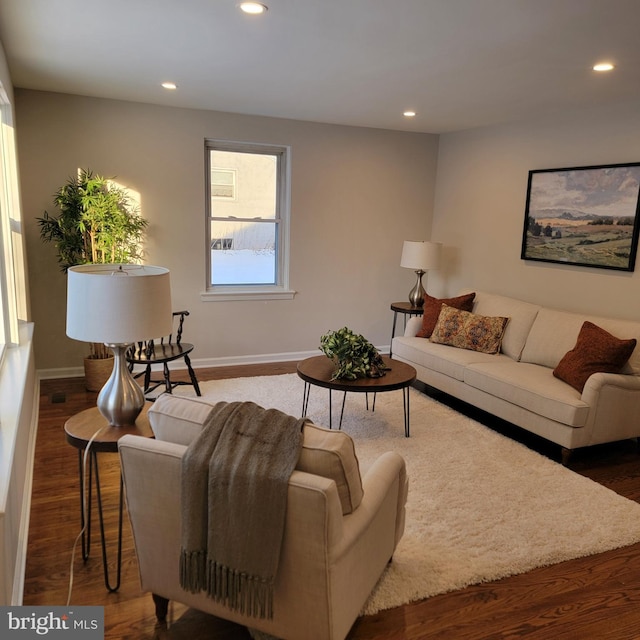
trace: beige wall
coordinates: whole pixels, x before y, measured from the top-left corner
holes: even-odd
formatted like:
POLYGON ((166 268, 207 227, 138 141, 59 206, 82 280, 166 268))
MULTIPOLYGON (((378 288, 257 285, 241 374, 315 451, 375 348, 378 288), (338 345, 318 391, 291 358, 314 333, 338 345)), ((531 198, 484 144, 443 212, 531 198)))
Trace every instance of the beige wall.
POLYGON ((640 105, 635 104, 613 109, 588 109, 524 124, 494 127, 443 135, 440 144, 432 239, 443 242, 446 256, 444 268, 430 277, 430 291, 436 295, 453 294, 464 286, 510 295, 556 307, 638 320, 640 316, 640 255, 634 273, 525 261, 520 259, 528 170, 640 161, 640 105))
POLYGON ((196 364, 269 358, 269 354, 286 354, 317 350, 321 333, 347 325, 381 347, 389 343, 392 316, 388 304, 404 298, 413 283, 413 274, 399 267, 403 239, 428 239, 431 225, 438 136, 318 124, 204 111, 179 109, 16 89, 19 156, 28 253, 33 318, 36 324, 36 359, 38 370, 79 368, 85 347, 65 337, 65 276, 59 272, 53 247, 40 242, 35 218, 51 207, 52 194, 78 167, 89 168, 140 192, 142 214, 150 220, 147 262, 171 269, 174 308, 189 308, 188 338, 198 346, 193 355, 196 364), (204 145, 205 137, 289 145, 292 149, 291 287, 299 293, 290 301, 200 302, 205 280, 204 145))

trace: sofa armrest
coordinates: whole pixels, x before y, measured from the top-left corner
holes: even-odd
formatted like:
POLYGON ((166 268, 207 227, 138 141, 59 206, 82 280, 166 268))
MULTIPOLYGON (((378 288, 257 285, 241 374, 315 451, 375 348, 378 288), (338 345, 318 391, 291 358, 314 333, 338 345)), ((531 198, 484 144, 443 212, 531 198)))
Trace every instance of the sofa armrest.
POLYGON ((415 337, 422 326, 422 316, 414 316, 409 318, 406 325, 404 333, 404 337, 415 337))
POLYGON ((589 404, 591 404, 589 401, 593 396, 601 391, 603 387, 609 386, 631 391, 640 391, 640 376, 627 374, 598 372, 591 375, 585 384, 582 394, 582 399, 589 404))
POLYGON ((582 400, 591 407, 589 420, 585 428, 590 430, 588 445, 637 437, 638 431, 638 415, 640 415, 640 376, 626 374, 595 373, 587 380, 582 395, 582 400))

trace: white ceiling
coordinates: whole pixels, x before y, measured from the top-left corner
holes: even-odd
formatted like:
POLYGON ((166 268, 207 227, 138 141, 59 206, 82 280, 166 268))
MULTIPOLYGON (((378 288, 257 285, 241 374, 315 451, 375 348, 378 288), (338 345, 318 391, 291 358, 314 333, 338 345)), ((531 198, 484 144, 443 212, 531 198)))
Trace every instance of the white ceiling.
POLYGON ((0 34, 14 85, 18 87, 150 103, 352 125, 437 133, 521 120, 584 106, 640 101, 640 0, 264 0, 270 11, 259 17, 241 14, 235 0, 0 0, 0 34), (610 74, 596 74, 590 67, 604 58, 617 64, 610 74), (160 88, 161 81, 174 80, 180 87, 172 93, 160 88), (411 107, 418 115, 407 121, 401 113, 411 107))

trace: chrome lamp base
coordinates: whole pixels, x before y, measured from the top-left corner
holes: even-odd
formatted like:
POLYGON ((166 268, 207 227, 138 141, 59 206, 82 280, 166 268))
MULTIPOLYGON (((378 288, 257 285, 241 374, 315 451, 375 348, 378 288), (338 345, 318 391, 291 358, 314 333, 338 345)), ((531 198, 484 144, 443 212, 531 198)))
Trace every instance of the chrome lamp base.
POLYGON ((114 352, 114 366, 110 377, 101 390, 97 399, 97 406, 100 412, 108 421, 112 427, 133 426, 145 403, 145 397, 142 389, 134 379, 128 368, 125 356, 126 352, 130 345, 126 344, 107 344, 114 352))
POLYGON ((424 304, 424 300, 426 293, 422 283, 422 278, 425 272, 426 271, 420 270, 416 270, 417 280, 415 285, 409 293, 409 300, 410 304, 414 307, 422 307, 424 304))

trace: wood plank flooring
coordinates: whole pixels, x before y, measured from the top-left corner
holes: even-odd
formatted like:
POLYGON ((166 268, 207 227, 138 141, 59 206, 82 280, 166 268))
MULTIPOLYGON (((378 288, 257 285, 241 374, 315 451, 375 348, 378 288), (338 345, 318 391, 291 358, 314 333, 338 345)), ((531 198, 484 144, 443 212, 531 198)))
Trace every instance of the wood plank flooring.
MULTIPOLYGON (((349 634, 349 639, 408 639, 485 640, 511 638, 551 640, 640 640, 640 544, 535 570, 522 575, 472 587, 358 619, 349 634)), ((71 569, 71 549, 79 532, 78 451, 66 443, 62 426, 71 415, 95 405, 96 394, 85 391, 82 378, 42 381, 24 596, 24 605, 63 605, 67 602, 71 569)), ((107 593, 104 584, 97 521, 95 514, 90 559, 83 564, 79 544, 73 564, 72 605, 105 605, 105 638, 135 640, 246 640, 250 635, 241 627, 171 602, 167 624, 157 625, 151 596, 140 591, 133 545, 128 524, 125 520, 121 588, 117 593, 107 593)), ((640 459, 635 442, 628 441, 576 452, 567 466, 631 499, 640 501, 640 459)), ((101 479, 107 512, 107 538, 116 541, 116 506, 119 468, 116 455, 101 455, 101 479)), ((295 372, 295 363, 202 369, 196 371, 201 381, 218 378, 295 372)), ((471 416, 547 455, 559 460, 558 448, 471 410, 471 416)), ((455 408, 469 410, 449 398, 437 396, 455 408)))

